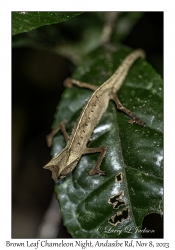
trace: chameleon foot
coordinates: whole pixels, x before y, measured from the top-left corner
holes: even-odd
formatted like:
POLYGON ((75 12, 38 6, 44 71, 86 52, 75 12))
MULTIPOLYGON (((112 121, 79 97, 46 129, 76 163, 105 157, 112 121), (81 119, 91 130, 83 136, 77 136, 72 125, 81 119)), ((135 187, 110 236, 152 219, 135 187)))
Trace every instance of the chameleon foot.
POLYGON ((100 170, 95 169, 91 169, 93 170, 90 170, 88 174, 91 176, 92 175, 97 174, 101 175, 105 175, 105 171, 103 171, 99 169, 100 170))

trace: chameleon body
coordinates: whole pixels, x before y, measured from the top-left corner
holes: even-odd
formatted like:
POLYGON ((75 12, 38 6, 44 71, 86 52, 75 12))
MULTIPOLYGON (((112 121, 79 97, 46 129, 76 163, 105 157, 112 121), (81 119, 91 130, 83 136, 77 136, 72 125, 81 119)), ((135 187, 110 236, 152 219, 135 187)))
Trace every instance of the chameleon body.
POLYGON ((99 168, 107 150, 106 147, 91 148, 87 148, 86 146, 92 134, 94 129, 99 122, 102 116, 106 110, 108 106, 109 101, 112 100, 116 104, 117 108, 121 110, 131 117, 130 123, 136 123, 139 125, 144 126, 144 123, 134 114, 123 106, 117 98, 116 93, 120 88, 128 73, 130 68, 135 61, 140 57, 145 59, 145 54, 143 50, 137 49, 131 53, 123 60, 121 64, 111 77, 100 86, 96 86, 86 83, 81 82, 70 78, 66 79, 65 84, 67 87, 71 87, 73 84, 82 87, 88 88, 94 91, 82 110, 82 111, 76 123, 75 123, 70 137, 68 136, 63 123, 60 123, 50 134, 47 139, 49 146, 52 144, 52 140, 54 135, 60 130, 62 131, 67 143, 64 149, 53 158, 49 163, 43 167, 52 171, 52 176, 54 180, 58 180, 63 178, 75 168, 82 155, 87 154, 99 152, 100 155, 96 164, 94 168, 90 170, 89 175, 97 174, 104 175, 106 173, 99 168))

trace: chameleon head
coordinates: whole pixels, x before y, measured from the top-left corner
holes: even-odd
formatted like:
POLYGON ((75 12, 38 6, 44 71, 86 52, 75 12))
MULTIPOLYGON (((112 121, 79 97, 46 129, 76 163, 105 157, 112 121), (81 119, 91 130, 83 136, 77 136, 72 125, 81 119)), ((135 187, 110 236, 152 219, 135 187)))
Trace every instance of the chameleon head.
POLYGON ((72 171, 76 166, 78 162, 78 160, 74 160, 74 161, 70 163, 70 164, 65 166, 63 170, 61 171, 60 172, 58 176, 57 180, 60 180, 64 178, 71 172, 72 172, 72 171))
POLYGON ((75 158, 76 159, 71 159, 69 156, 69 152, 68 154, 67 150, 62 150, 59 154, 54 157, 49 163, 44 166, 44 169, 48 169, 48 170, 52 171, 52 178, 56 181, 57 181, 64 178, 75 168, 77 164, 79 159, 75 158))
POLYGON ((55 181, 58 180, 59 168, 59 166, 57 165, 49 165, 52 164, 50 160, 50 162, 42 168, 47 169, 51 171, 52 171, 52 177, 55 181))

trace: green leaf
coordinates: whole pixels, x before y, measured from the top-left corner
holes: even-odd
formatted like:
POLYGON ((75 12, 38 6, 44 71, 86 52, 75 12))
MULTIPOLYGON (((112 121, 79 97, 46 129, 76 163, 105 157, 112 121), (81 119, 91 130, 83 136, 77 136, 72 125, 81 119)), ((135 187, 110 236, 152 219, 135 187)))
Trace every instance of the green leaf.
POLYGON ((70 18, 80 14, 81 13, 75 12, 32 12, 22 11, 20 12, 12 12, 12 34, 15 35, 19 33, 26 32, 30 31, 44 25, 49 25, 54 23, 58 23, 70 19, 70 18))
MULTIPOLYGON (((72 237, 81 238, 138 238, 142 236, 137 230, 141 229, 143 219, 147 215, 154 212, 162 214, 163 176, 162 163, 163 157, 162 134, 162 80, 149 63, 142 59, 138 59, 131 68, 127 77, 123 85, 119 91, 118 96, 123 105, 135 113, 146 123, 146 127, 141 127, 135 124, 131 125, 126 122, 130 119, 124 113, 117 111, 114 103, 110 102, 107 110, 92 134, 92 138, 87 147, 93 147, 106 146, 108 150, 106 155, 101 165, 101 169, 106 171, 106 176, 101 176, 97 175, 89 176, 88 173, 93 167, 97 161, 99 154, 95 154, 82 156, 81 160, 73 172, 60 182, 55 183, 55 190, 63 219, 64 224, 72 237), (109 201, 110 197, 122 193, 121 198, 122 204, 119 208, 115 209, 109 201), (115 226, 109 223, 111 217, 116 215, 119 211, 122 213, 123 221, 115 226), (122 178, 121 181, 115 181, 117 176, 122 178), (127 208, 129 212, 127 215, 127 208)), ((73 76, 76 79, 97 85, 101 85, 105 80, 109 78, 125 57, 132 50, 122 46, 109 45, 111 46, 100 47, 84 58, 82 64, 78 66, 73 76)), ((80 113, 85 101, 89 98, 92 93, 90 90, 74 87, 71 89, 66 89, 63 95, 56 112, 53 128, 61 121, 65 123, 68 133, 70 133, 74 123, 80 113)), ((52 151, 52 156, 56 155, 65 145, 65 142, 61 133, 59 133, 55 136, 52 151)))

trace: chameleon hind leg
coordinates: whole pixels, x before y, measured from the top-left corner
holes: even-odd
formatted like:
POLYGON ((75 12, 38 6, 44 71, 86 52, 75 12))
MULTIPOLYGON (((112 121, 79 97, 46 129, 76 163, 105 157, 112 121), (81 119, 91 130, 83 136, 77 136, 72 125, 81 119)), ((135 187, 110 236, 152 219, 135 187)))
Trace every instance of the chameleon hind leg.
POLYGON ((93 85, 89 83, 82 82, 71 78, 66 78, 64 82, 64 86, 70 88, 74 85, 75 85, 81 88, 86 88, 94 91, 100 86, 93 85))
POLYGON ((119 100, 115 93, 111 93, 111 100, 113 100, 116 105, 118 109, 125 113, 130 117, 133 118, 127 122, 129 123, 136 123, 141 126, 144 126, 145 124, 144 122, 137 117, 134 113, 123 106, 119 100))

